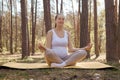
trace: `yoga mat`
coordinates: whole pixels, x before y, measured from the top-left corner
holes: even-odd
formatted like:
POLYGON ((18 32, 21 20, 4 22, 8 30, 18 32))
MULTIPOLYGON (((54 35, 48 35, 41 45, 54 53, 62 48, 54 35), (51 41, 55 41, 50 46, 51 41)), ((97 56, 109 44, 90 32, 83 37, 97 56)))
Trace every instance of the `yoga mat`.
MULTIPOLYGON (((10 63, 6 63, 1 66, 4 67, 19 69, 34 69, 47 68, 51 68, 45 63, 22 63, 8 62, 10 63)), ((114 68, 112 66, 98 62, 82 62, 78 63, 74 66, 63 67, 66 68, 72 68, 85 69, 101 69, 110 68, 114 68)))

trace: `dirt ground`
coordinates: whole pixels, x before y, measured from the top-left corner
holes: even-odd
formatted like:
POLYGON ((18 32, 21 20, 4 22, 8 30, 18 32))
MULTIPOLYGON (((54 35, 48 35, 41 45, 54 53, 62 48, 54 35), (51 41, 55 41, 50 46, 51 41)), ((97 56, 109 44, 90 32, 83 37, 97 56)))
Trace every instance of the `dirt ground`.
POLYGON ((45 69, 29 70, 18 70, 4 69, 0 69, 0 80, 120 80, 120 71, 112 70, 88 70, 72 69, 45 69))
MULTIPOLYGON (((94 70, 90 70, 74 69, 42 69, 26 70, 21 70, 4 68, 0 67, 0 80, 120 80, 120 64, 110 64, 116 67, 118 69, 108 69, 94 70)), ((37 62, 45 62, 44 57, 43 59, 43 55, 39 54, 34 55, 36 56, 31 56, 29 59, 25 60, 20 60, 21 56, 20 54, 10 55, 5 55, 1 54, 0 57, 0 65, 4 64, 2 63, 11 62, 28 62, 32 63, 37 62)), ((105 62, 105 56, 103 53, 97 60, 97 61, 104 62, 105 62)), ((94 58, 94 57, 95 56, 91 57, 94 58)))

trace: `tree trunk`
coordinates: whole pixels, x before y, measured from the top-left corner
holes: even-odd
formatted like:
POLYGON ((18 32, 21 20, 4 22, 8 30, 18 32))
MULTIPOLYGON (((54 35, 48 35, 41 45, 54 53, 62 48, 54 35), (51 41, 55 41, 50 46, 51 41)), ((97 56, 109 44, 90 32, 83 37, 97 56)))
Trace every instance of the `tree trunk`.
POLYGON ((75 22, 75 18, 74 9, 74 5, 73 0, 70 1, 72 1, 72 5, 73 15, 73 20, 74 32, 74 40, 75 48, 77 45, 77 33, 76 32, 77 30, 75 22))
MULTIPOLYGON (((82 0, 82 11, 81 20, 80 33, 80 47, 85 47, 87 45, 88 41, 88 0, 82 0)), ((88 54, 87 57, 88 58, 91 56, 88 54)))
POLYGON ((35 23, 34 10, 34 0, 31 0, 31 7, 32 19, 32 55, 34 55, 34 50, 35 44, 34 46, 35 38, 34 40, 35 32, 35 23))
POLYGON ((28 51, 27 56, 30 56, 30 38, 29 35, 30 37, 29 31, 28 20, 27 21, 27 45, 28 51))
POLYGON ((91 16, 92 11, 91 13, 92 0, 90 0, 89 3, 89 9, 90 7, 89 16, 89 22, 88 26, 89 24, 88 29, 88 41, 90 42, 91 41, 90 37, 91 29, 91 22, 92 14, 91 16))
POLYGON ((81 16, 80 11, 80 0, 79 0, 78 5, 78 12, 77 17, 78 15, 77 20, 77 32, 76 30, 77 36, 77 47, 80 47, 80 14, 81 16))
MULTIPOLYGON (((6 22, 4 22, 9 24, 6 24, 7 29, 6 30, 6 36, 7 34, 6 39, 6 45, 7 51, 10 51, 10 12, 9 10, 7 17, 5 19, 6 22)), ((7 7, 10 11, 10 0, 7 2, 6 0, 7 6, 7 7)))
POLYGON ((26 0, 21 0, 21 16, 22 22, 21 26, 22 30, 22 59, 28 57, 28 51, 27 38, 27 20, 26 15, 27 17, 26 13, 27 15, 26 2, 25 4, 26 0))
POLYGON ((50 6, 50 0, 43 0, 44 10, 44 17, 45 23, 46 33, 52 28, 51 25, 51 19, 50 6))
POLYGON ((96 0, 94 0, 94 39, 95 49, 96 59, 99 55, 98 44, 98 31, 97 18, 97 4, 96 0))
POLYGON ((2 13, 1 15, 2 11, 1 10, 0 15, 0 52, 2 52, 2 33, 1 35, 2 31, 1 33, 2 29, 1 31, 2 27, 2 13))
POLYGON ((105 0, 105 10, 106 14, 105 12, 106 20, 106 56, 107 62, 118 62, 118 56, 116 50, 116 46, 117 48, 116 43, 116 26, 114 18, 115 18, 114 13, 114 0, 105 0))
POLYGON ((33 39, 34 27, 34 0, 31 0, 31 30, 30 30, 32 33, 32 46, 31 47, 32 51, 32 55, 35 55, 33 54, 34 52, 33 45, 34 47, 33 43, 34 45, 33 39))
POLYGON ((119 17, 117 30, 117 35, 118 39, 117 44, 117 53, 120 61, 120 0, 119 1, 119 17))
MULTIPOLYGON (((37 10, 37 0, 36 0, 35 11, 35 16, 34 13, 34 6, 33 4, 32 15, 32 55, 36 54, 35 53, 35 34, 36 26, 36 22, 37 10)), ((33 1, 33 3, 34 3, 34 2, 33 1)))
POLYGON ((117 6, 117 1, 119 0, 114 0, 114 7, 115 5, 114 9, 114 13, 116 25, 118 22, 118 16, 117 11, 118 13, 117 9, 118 11, 117 6))
POLYGON ((10 28, 11 26, 10 33, 10 53, 13 54, 13 32, 12 19, 12 0, 10 0, 11 12, 11 24, 10 28))
POLYGON ((60 12, 61 13, 63 13, 63 0, 61 0, 60 12))
POLYGON ((1 11, 0 14, 0 52, 2 52, 2 20, 3 8, 3 0, 2 1, 2 3, 0 11, 1 11))
POLYGON ((58 14, 59 13, 58 8, 58 0, 56 0, 56 13, 58 14))
MULTIPOLYGON (((35 41, 36 37, 35 34, 36 30, 37 18, 37 6, 38 0, 36 0, 35 11, 35 23, 34 36, 34 46, 35 46, 35 41)), ((35 47, 34 47, 34 48, 35 48, 35 47)))
MULTIPOLYGON (((26 28, 27 26, 26 31, 27 35, 26 33, 27 37, 26 40, 27 38, 27 43, 26 41, 27 45, 27 49, 28 53, 27 51, 27 56, 30 56, 30 46, 29 33, 29 29, 28 22, 28 18, 26 17, 26 28)), ((27 0, 25 1, 26 5, 26 16, 28 15, 28 13, 27 10, 28 12, 27 8, 28 10, 27 5, 28 5, 27 0)))
MULTIPOLYGON (((89 13, 90 11, 88 18, 89 19, 88 22, 88 41, 89 43, 91 41, 90 37, 91 29, 91 10, 92 2, 93 1, 89 0, 89 6, 90 10, 89 13)), ((90 58, 90 51, 88 51, 88 55, 87 58, 90 58)))
POLYGON ((16 0, 15 1, 15 52, 17 52, 18 42, 18 30, 17 25, 18 27, 17 22, 17 4, 16 0))

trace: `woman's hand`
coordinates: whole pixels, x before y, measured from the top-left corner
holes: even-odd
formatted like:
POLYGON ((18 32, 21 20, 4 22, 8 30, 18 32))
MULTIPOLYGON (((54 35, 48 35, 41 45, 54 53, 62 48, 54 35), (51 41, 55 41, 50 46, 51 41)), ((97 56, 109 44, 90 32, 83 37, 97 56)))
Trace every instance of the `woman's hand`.
POLYGON ((46 47, 40 42, 38 46, 39 49, 43 51, 47 50, 46 49, 46 47))
POLYGON ((92 44, 91 43, 87 43, 89 44, 85 47, 84 48, 86 51, 90 51, 92 47, 92 44))

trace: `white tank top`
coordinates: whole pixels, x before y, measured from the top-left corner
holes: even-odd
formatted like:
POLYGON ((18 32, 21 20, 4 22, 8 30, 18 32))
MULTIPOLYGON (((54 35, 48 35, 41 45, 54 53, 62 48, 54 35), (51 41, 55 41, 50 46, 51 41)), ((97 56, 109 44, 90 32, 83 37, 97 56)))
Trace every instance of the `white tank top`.
POLYGON ((67 31, 64 30, 64 37, 60 38, 56 33, 53 28, 52 31, 53 32, 52 39, 52 50, 61 58, 65 58, 63 57, 67 56, 68 50, 67 51, 68 41, 68 36, 67 31))

